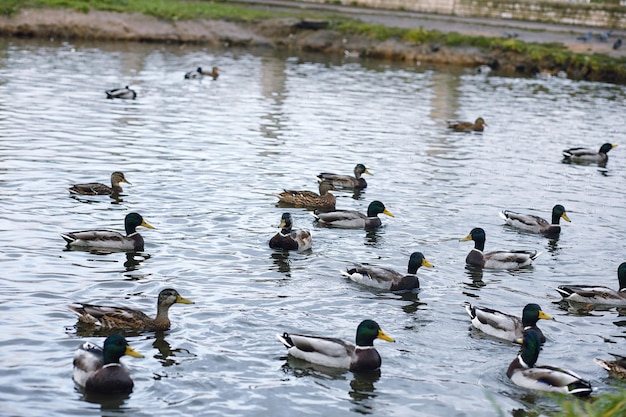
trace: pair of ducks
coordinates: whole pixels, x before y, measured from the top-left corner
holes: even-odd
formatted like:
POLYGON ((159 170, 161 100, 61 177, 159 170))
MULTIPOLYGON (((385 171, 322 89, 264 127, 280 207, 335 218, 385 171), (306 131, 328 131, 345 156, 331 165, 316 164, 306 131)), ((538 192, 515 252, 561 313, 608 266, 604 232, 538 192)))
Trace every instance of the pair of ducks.
POLYGON ((184 76, 185 79, 200 79, 204 77, 204 76, 208 76, 215 80, 219 77, 219 68, 215 66, 213 66, 211 72, 205 71, 203 71, 202 67, 198 67, 196 70, 187 72, 184 76))

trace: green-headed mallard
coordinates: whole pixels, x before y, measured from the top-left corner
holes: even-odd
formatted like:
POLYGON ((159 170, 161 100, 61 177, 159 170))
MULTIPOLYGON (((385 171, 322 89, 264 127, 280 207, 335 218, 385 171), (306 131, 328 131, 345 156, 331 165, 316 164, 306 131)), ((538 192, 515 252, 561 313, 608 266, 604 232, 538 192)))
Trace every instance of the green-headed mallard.
POLYGON ((293 224, 291 213, 282 213, 280 226, 281 230, 269 240, 269 247, 274 249, 295 250, 302 251, 310 249, 312 244, 312 238, 311 233, 307 230, 292 230, 293 224))
POLYGON ((351 343, 335 338, 322 337, 288 333, 278 334, 277 337, 288 350, 288 353, 295 357, 309 362, 328 367, 343 368, 353 371, 367 371, 379 369, 381 365, 381 357, 373 345, 374 340, 378 338, 391 342, 395 341, 383 332, 378 324, 372 320, 364 320, 359 325, 356 332, 356 346, 351 343))
POLYGON ((120 358, 124 355, 140 358, 144 356, 131 349, 123 335, 114 334, 106 338, 102 348, 89 342, 83 343, 75 352, 73 360, 73 380, 87 392, 102 393, 128 393, 132 391, 134 384, 126 367, 120 362, 120 358))
POLYGON ((590 383, 571 371, 549 366, 536 366, 536 362, 541 348, 540 336, 534 329, 530 329, 524 332, 523 343, 519 354, 510 364, 507 371, 507 375, 513 383, 521 387, 534 390, 568 394, 572 394, 578 396, 589 396, 593 390, 590 383))
POLYGON ((385 214, 389 216, 394 217, 392 213, 387 210, 382 202, 375 200, 368 205, 367 215, 357 211, 349 210, 339 210, 327 212, 319 212, 317 211, 313 214, 319 224, 332 227, 352 229, 374 229, 382 225, 380 218, 378 218, 378 214, 385 214))
POLYGON ((67 247, 74 247, 93 248, 117 250, 126 250, 143 251, 144 245, 144 241, 142 237, 135 229, 140 226, 152 229, 155 228, 144 220, 140 214, 136 213, 129 213, 125 218, 125 226, 126 236, 118 232, 106 230, 89 230, 76 232, 72 232, 61 234, 67 243, 67 247))
POLYGON ((570 223, 570 220, 567 215, 565 209, 562 205, 558 204, 552 208, 552 214, 551 223, 544 219, 535 215, 518 213, 508 210, 500 211, 500 216, 505 220, 506 224, 519 229, 535 233, 540 233, 548 237, 558 237, 561 231, 560 222, 560 218, 570 223))
POLYGON ((155 318, 150 317, 142 312, 137 310, 125 307, 101 306, 82 303, 67 306, 79 316, 79 321, 104 328, 115 329, 150 331, 161 331, 168 330, 171 324, 168 314, 169 309, 174 303, 193 304, 193 302, 183 297, 174 289, 169 288, 161 291, 158 297, 157 306, 157 313, 155 318))
POLYGON ((514 250, 506 251, 502 250, 483 253, 485 242, 485 231, 481 228, 473 228, 469 235, 460 240, 465 241, 473 240, 475 245, 466 258, 466 263, 470 265, 484 268, 497 269, 515 269, 531 265, 532 261, 540 255, 541 252, 524 250, 514 250))
POLYGON ((124 86, 126 87, 107 90, 105 92, 107 96, 107 99, 112 99, 116 98, 123 99, 134 99, 138 96, 135 91, 129 88, 129 86, 124 86))
POLYGON ((203 72, 202 67, 199 67, 195 70, 187 72, 184 77, 186 79, 195 79, 202 78, 205 76, 209 76, 213 78, 213 81, 217 79, 219 75, 219 68, 214 66, 211 72, 204 71, 203 72))
POLYGON ((561 285, 556 289, 565 301, 583 304, 589 306, 613 306, 622 307, 626 306, 626 262, 620 264, 617 270, 619 285, 619 289, 617 291, 607 287, 592 284, 582 285, 561 285))
POLYGON ((119 183, 123 183, 132 184, 126 180, 124 175, 122 172, 116 171, 111 174, 111 185, 110 187, 104 184, 98 183, 90 183, 74 184, 69 190, 71 194, 90 195, 108 195, 121 193, 123 190, 119 183))
POLYGON ((448 121, 447 124, 448 128, 458 132, 470 132, 472 131, 481 132, 484 130, 484 126, 488 126, 482 117, 478 117, 474 123, 470 122, 460 121, 448 121))
POLYGON ((349 175, 342 175, 330 173, 320 173, 317 177, 319 181, 327 181, 333 184, 333 186, 340 188, 355 189, 363 189, 367 187, 367 183, 363 177, 362 179, 362 174, 366 174, 373 175, 363 164, 357 164, 354 169, 354 177, 349 175))
POLYGON ((563 156, 567 159, 576 162, 604 162, 608 161, 608 152, 613 148, 617 146, 617 144, 605 143, 600 147, 599 152, 592 149, 581 147, 570 148, 563 150, 563 156))
POLYGON ((521 319, 517 316, 489 308, 485 307, 473 306, 469 302, 465 302, 465 308, 471 320, 473 327, 493 337, 519 343, 523 336, 523 332, 527 329, 533 328, 539 334, 541 343, 545 342, 546 338, 537 326, 537 321, 540 319, 552 320, 553 318, 544 312, 538 304, 527 304, 523 309, 521 319))
POLYGON ((328 191, 336 189, 330 182, 324 181, 319 184, 319 194, 311 191, 283 190, 285 191, 275 196, 279 197, 279 203, 295 207, 300 207, 312 209, 331 210, 335 210, 336 197, 328 191))
POLYGON ((429 263, 421 252, 415 252, 410 255, 408 266, 408 274, 401 273, 391 268, 362 264, 357 264, 353 267, 340 272, 345 276, 358 283, 368 286, 392 291, 393 292, 406 292, 411 291, 416 292, 420 287, 419 279, 416 275, 418 269, 422 266, 429 267, 434 267, 429 263))
POLYGON ((613 360, 607 360, 596 358, 593 361, 608 371, 610 375, 622 379, 626 379, 626 357, 620 355, 609 353, 616 358, 613 360))

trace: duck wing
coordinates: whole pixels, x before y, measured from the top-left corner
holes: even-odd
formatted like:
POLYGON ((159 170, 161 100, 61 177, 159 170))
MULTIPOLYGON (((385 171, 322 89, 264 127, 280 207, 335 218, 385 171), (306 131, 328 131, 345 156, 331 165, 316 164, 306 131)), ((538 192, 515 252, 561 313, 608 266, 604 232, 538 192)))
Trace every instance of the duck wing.
POLYGON ((105 195, 112 194, 113 190, 112 188, 104 184, 98 183, 85 183, 81 184, 76 184, 69 188, 70 193, 74 194, 87 195, 105 195))

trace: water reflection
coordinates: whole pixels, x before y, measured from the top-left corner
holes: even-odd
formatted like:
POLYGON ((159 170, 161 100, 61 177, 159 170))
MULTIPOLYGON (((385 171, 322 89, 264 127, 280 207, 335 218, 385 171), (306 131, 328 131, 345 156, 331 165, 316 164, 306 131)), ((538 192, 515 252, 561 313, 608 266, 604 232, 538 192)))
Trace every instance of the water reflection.
POLYGON ((165 338, 165 332, 160 331, 155 333, 155 339, 152 346, 157 349, 159 353, 154 355, 154 358, 161 362, 163 367, 167 367, 179 364, 179 361, 175 359, 178 356, 195 356, 188 349, 174 348, 173 350, 170 344, 165 338))
POLYGON ((270 268, 276 270, 281 273, 285 274, 287 277, 291 277, 291 263, 289 259, 289 251, 285 250, 286 251, 273 251, 270 255, 275 266, 276 267, 270 268))
POLYGON ((137 270, 140 264, 147 260, 151 258, 151 255, 146 253, 130 251, 131 252, 126 252, 126 261, 124 262, 125 272, 129 272, 137 270))
POLYGON ((130 397, 130 393, 124 393, 106 394, 86 392, 82 392, 82 400, 90 403, 99 404, 102 411, 111 410, 116 410, 116 415, 124 413, 122 407, 126 401, 130 397))
POLYGON ((368 372, 354 373, 354 377, 350 382, 350 390, 348 393, 352 399, 352 403, 356 406, 352 409, 361 414, 373 414, 375 404, 371 401, 377 397, 375 393, 375 383, 380 379, 381 373, 380 369, 368 372))
POLYGON ((482 268, 470 265, 465 265, 465 273, 471 282, 465 284, 472 288, 479 289, 487 285, 483 280, 483 270, 482 268))

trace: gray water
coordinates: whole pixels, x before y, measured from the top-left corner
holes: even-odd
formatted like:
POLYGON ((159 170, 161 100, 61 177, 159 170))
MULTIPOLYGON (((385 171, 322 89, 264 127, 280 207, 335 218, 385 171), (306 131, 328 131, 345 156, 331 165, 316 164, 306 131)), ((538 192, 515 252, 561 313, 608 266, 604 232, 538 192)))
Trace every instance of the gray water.
POLYGON ((9 416, 188 415, 259 416, 315 415, 326 416, 461 416, 524 415, 524 410, 548 413, 558 409, 556 399, 513 386, 504 373, 519 347, 472 332, 462 304, 466 301, 520 315, 524 304, 537 301, 556 321, 539 323, 548 339, 538 363, 569 367, 591 381, 600 393, 615 390, 615 383, 592 359, 625 352, 623 320, 618 311, 575 312, 562 305, 554 288, 560 284, 591 282, 617 289, 616 268, 625 258, 624 86, 554 79, 548 81, 476 75, 470 70, 254 51, 176 45, 6 40, 0 41, 0 233, 2 268, 0 332, 0 414, 9 416), (73 350, 85 339, 100 344, 104 337, 79 326, 66 303, 79 302, 132 306, 153 315, 158 291, 171 286, 196 304, 172 306, 170 332, 129 335, 129 343, 146 358, 124 358, 135 382, 134 392, 125 399, 95 399, 83 396, 71 379, 73 350), (324 171, 349 173, 359 161, 375 172, 363 193, 337 192, 337 207, 364 210, 372 199, 382 200, 396 218, 383 216, 384 227, 375 232, 319 228, 305 209, 281 209, 274 194, 285 188, 316 190, 315 174, 324 171), (289 358, 274 334, 285 331, 335 336, 353 341, 356 325, 364 318, 374 318, 397 343, 376 342, 384 364, 374 376, 322 369, 289 358), (343 278, 339 271, 356 260, 405 270, 410 252, 420 250, 436 268, 419 270, 422 292, 411 298, 368 289, 343 278), (124 215, 132 210, 141 213, 155 230, 139 229, 147 243, 142 253, 95 253, 65 250, 61 232, 98 228, 122 230, 124 215), (533 267, 518 271, 470 271, 463 262, 473 243, 458 241, 477 225, 487 230, 487 249, 529 248, 543 251, 533 267), (505 227, 497 213, 503 208, 549 216, 553 204, 564 204, 571 219, 556 242, 505 227), (313 230, 314 242, 311 252, 282 254, 267 247, 284 210, 293 213, 296 226, 313 230), (119 201, 105 197, 72 198, 66 189, 75 182, 106 182, 113 171, 122 170, 130 182, 119 201), (599 147, 604 142, 619 143, 606 166, 563 164, 560 150, 573 146, 599 147), (446 130, 446 119, 472 119, 482 115, 489 125, 483 134, 460 134, 446 130), (219 80, 183 80, 183 73, 198 66, 222 68, 219 80), (137 101, 106 100, 104 90, 128 84, 139 92, 137 101))

